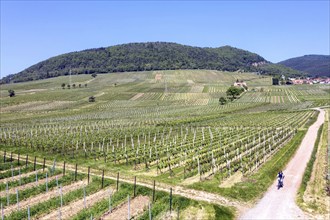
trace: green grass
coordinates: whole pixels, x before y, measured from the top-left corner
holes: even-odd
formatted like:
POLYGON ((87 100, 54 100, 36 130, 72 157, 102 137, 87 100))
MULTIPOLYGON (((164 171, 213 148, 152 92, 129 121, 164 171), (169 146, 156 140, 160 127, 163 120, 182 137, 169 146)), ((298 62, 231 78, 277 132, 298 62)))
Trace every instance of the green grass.
MULTIPOLYGON (((19 201, 26 200, 32 197, 42 193, 46 193, 46 183, 42 184, 40 184, 37 186, 29 188, 19 191, 19 201)), ((58 178, 58 184, 62 184, 62 186, 71 185, 74 181, 74 179, 69 175, 65 175, 65 176, 58 178)), ((57 188, 57 183, 55 179, 53 180, 48 182, 48 189, 49 191, 54 189, 57 188)), ((17 203, 16 194, 17 193, 13 194, 9 194, 9 203, 10 205, 15 204, 17 203)), ((7 204, 7 197, 5 197, 0 199, 1 203, 4 204, 4 208, 7 204)), ((83 175, 79 174, 76 179, 82 179, 83 175)))
POLYGON ((328 171, 329 167, 325 165, 329 159, 328 154, 328 135, 329 109, 326 109, 326 115, 325 121, 318 131, 318 135, 313 150, 311 157, 306 167, 300 188, 298 190, 298 194, 296 198, 296 201, 300 208, 309 213, 314 214, 318 214, 324 216, 329 213, 328 194, 329 178, 327 178, 328 171))
MULTIPOLYGON (((32 175, 24 177, 21 178, 21 181, 18 180, 14 181, 9 181, 8 184, 9 189, 15 187, 22 185, 24 185, 35 181, 36 179, 36 178, 35 174, 32 174, 32 175)), ((41 180, 46 178, 46 172, 41 172, 43 173, 38 173, 38 180, 41 180)), ((6 188, 7 183, 0 183, 0 191, 4 191, 6 188)), ((53 174, 53 175, 57 175, 61 173, 61 171, 59 170, 55 170, 53 174)), ((47 175, 50 177, 49 172, 50 174, 50 169, 48 168, 49 171, 47 175)))
POLYGON ((305 135, 307 131, 303 130, 297 132, 293 139, 281 149, 255 173, 250 176, 248 176, 244 182, 240 182, 229 188, 219 188, 220 179, 214 178, 211 180, 195 183, 188 187, 195 189, 202 190, 210 192, 217 193, 224 196, 238 200, 247 201, 251 201, 255 200, 261 196, 268 188, 274 181, 279 170, 282 170, 289 161, 296 151, 305 135))
MULTIPOLYGON (((5 172, 0 174, 0 179, 4 179, 7 178, 12 177, 12 173, 14 177, 15 176, 18 176, 20 171, 21 175, 23 173, 31 172, 34 171, 34 165, 31 165, 30 163, 30 165, 26 167, 21 167, 23 168, 19 170, 17 169, 13 170, 13 172, 10 170, 12 169, 10 169, 5 172)), ((42 168, 42 166, 38 164, 36 166, 36 170, 38 170, 42 168)))
MULTIPOLYGON (((61 166, 64 161, 71 164, 78 164, 78 168, 90 166, 92 169, 103 170, 113 176, 119 171, 122 177, 130 179, 135 175, 142 181, 150 183, 154 180, 171 185, 179 185, 183 183, 183 165, 178 163, 182 160, 183 150, 188 149, 188 158, 183 160, 189 164, 201 149, 204 159, 210 158, 205 148, 212 146, 216 150, 220 144, 220 139, 226 137, 224 144, 231 158, 234 154, 240 138, 249 137, 248 142, 259 137, 253 137, 261 130, 268 132, 283 128, 298 129, 297 135, 268 162, 250 177, 228 189, 218 187, 221 177, 218 173, 212 180, 196 183, 191 187, 217 193, 235 199, 249 201, 258 197, 267 189, 279 169, 285 165, 293 153, 296 146, 317 115, 308 110, 312 105, 320 105, 326 102, 328 87, 316 85, 288 86, 271 86, 271 78, 250 73, 226 72, 206 70, 171 70, 160 71, 100 74, 94 79, 89 75, 72 75, 72 83, 79 84, 89 83, 86 88, 62 89, 60 84, 69 82, 69 76, 60 77, 32 82, 2 85, 0 89, 1 122, 0 127, 0 151, 14 152, 23 155, 37 156, 39 163, 45 158, 49 161, 55 160, 61 166), (218 101, 220 96, 224 95, 227 88, 238 79, 247 81, 249 89, 239 100, 220 106, 218 101), (174 176, 170 176, 168 170, 156 176, 156 154, 155 145, 159 149, 162 168, 167 167, 165 161, 170 154, 171 160, 179 167, 173 168, 174 176), (151 164, 150 170, 146 170, 144 163, 140 163, 135 170, 133 159, 137 153, 139 158, 147 157, 151 164), (120 164, 110 161, 112 146, 116 149, 116 157, 121 158, 120 164), (104 161, 101 145, 105 148, 109 146, 108 161, 104 161), (14 89, 17 97, 9 98, 7 89, 14 89), (96 96, 96 103, 88 103, 89 96, 96 96), (193 132, 196 132, 197 144, 192 145, 193 132), (135 101, 130 99, 139 93, 145 93, 135 101), (155 80, 156 74, 162 74, 162 80, 155 80), (202 141, 202 129, 205 130, 206 139, 202 141), (129 163, 125 163, 124 155, 129 157, 129 163), (214 137, 211 142, 209 127, 214 137), (86 159, 83 145, 87 150, 86 159), (140 144, 139 153, 135 150, 140 144), (135 144, 131 148, 131 139, 135 144)), ((219 209, 210 205, 207 209, 216 216, 219 209)), ((159 212, 165 212, 161 202, 153 208, 159 212)), ((10 165, 0 163, 0 170, 10 169, 10 165)), ((11 170, 0 175, 1 178, 11 176, 11 170)), ((224 155, 217 152, 217 162, 224 155)), ((186 177, 196 174, 194 168, 186 177)), ((25 183, 31 181, 30 177, 21 181, 25 183)), ((188 205, 197 209, 198 205, 192 203, 188 205)), ((17 186, 17 180, 10 185, 17 186)), ((85 218, 92 213, 84 213, 85 218)), ((203 170, 209 169, 208 163, 203 170)), ((16 167, 14 160, 12 167, 16 167)))
MULTIPOLYGON (((234 209, 203 202, 199 202, 179 196, 173 195, 172 198, 172 210, 175 214, 179 207, 179 213, 184 211, 187 208, 191 206, 198 206, 203 207, 203 209, 211 210, 211 212, 214 212, 214 218, 210 219, 233 219, 235 214, 234 209)), ((169 198, 170 196, 168 192, 164 192, 156 191, 155 196, 155 201, 151 203, 151 213, 152 217, 157 219, 165 212, 169 211, 169 198)), ((91 215, 94 218, 100 218, 103 214, 109 210, 109 199, 107 198, 97 203, 87 210, 85 209, 77 214, 73 219, 77 220, 84 219, 89 219, 91 215)), ((133 185, 122 183, 121 182, 119 191, 114 193, 111 198, 111 203, 112 211, 117 206, 127 201, 127 196, 133 197, 133 185)), ((152 201, 152 190, 148 188, 141 186, 137 186, 136 192, 137 196, 140 195, 149 196, 152 201)), ((142 215, 136 219, 149 219, 149 212, 145 211, 142 215)))
MULTIPOLYGON (((59 197, 55 197, 46 201, 30 207, 30 216, 32 217, 41 215, 49 212, 52 210, 56 210, 56 208, 60 207, 60 199, 59 197)), ((83 198, 84 193, 83 192, 83 188, 80 188, 63 195, 63 206, 64 206, 75 200, 83 198)), ((88 186, 86 186, 86 196, 87 196, 96 192, 100 189, 101 185, 101 182, 99 178, 94 178, 88 186)), ((26 209, 14 212, 8 216, 5 216, 5 219, 18 219, 27 219, 28 215, 27 211, 26 209)), ((104 187, 109 186, 111 181, 107 180, 104 183, 104 187)))
POLYGON ((313 149, 310 159, 307 164, 306 169, 305 169, 301 184, 298 190, 297 199, 296 199, 298 204, 300 204, 304 202, 303 200, 303 196, 306 189, 308 183, 311 177, 312 171, 313 171, 314 163, 316 159, 316 155, 318 150, 318 148, 320 141, 322 130, 324 125, 322 124, 319 128, 317 134, 317 136, 313 149))
MULTIPOLYGON (((18 167, 23 165, 23 161, 21 160, 19 164, 13 158, 11 162, 10 159, 11 158, 6 158, 7 160, 5 163, 3 160, 3 156, 1 159, 0 167, 0 171, 3 172, 7 170, 10 170, 12 168, 18 168, 18 167)), ((25 166, 25 161, 24 164, 25 166)), ((30 164, 29 162, 28 164, 30 164)))
MULTIPOLYGON (((72 218, 77 220, 82 219, 89 219, 92 214, 94 218, 98 218, 100 217, 108 210, 109 206, 109 199, 107 198, 97 203, 90 208, 89 209, 85 209, 80 212, 75 216, 72 218)), ((122 202, 126 200, 128 195, 132 196, 133 189, 132 185, 120 183, 120 189, 119 191, 114 193, 111 197, 111 203, 112 209, 122 202)))

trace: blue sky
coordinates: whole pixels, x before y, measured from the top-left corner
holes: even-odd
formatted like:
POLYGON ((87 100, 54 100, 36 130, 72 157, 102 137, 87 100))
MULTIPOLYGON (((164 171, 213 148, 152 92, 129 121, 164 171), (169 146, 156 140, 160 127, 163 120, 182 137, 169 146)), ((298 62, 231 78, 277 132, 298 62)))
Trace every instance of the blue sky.
POLYGON ((42 60, 64 53, 91 48, 104 47, 119 44, 133 42, 160 41, 175 42, 188 45, 206 47, 216 47, 228 45, 247 50, 257 53, 273 63, 289 58, 309 54, 324 54, 329 55, 329 19, 330 4, 329 0, 321 1, 143 1, 139 2, 133 1, 1 1, 1 77, 18 72, 42 60))

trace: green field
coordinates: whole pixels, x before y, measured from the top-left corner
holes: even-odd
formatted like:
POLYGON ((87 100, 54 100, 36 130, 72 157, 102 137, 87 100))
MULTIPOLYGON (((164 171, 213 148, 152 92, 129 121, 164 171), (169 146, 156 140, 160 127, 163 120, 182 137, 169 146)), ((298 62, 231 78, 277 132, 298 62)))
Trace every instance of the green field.
MULTIPOLYGON (((122 178, 132 179, 136 175, 139 181, 152 184, 154 180, 169 186, 179 186, 208 191, 239 201, 252 201, 262 194, 271 183, 276 174, 273 164, 279 160, 284 162, 278 166, 283 166, 288 161, 301 140, 307 127, 314 121, 317 115, 313 107, 330 105, 330 85, 313 85, 271 86, 271 77, 258 75, 251 73, 235 73, 206 70, 171 70, 142 72, 103 74, 93 78, 89 75, 75 75, 24 83, 1 85, 1 99, 0 150, 34 156, 61 163, 78 164, 79 167, 90 167, 97 170, 103 170, 115 177, 118 171, 122 178), (226 91, 237 79, 246 81, 248 90, 238 99, 220 106, 218 98, 226 96, 226 91), (248 176, 252 176, 260 187, 253 187, 248 176), (14 89, 16 97, 8 97, 8 89, 14 89), (61 87, 62 83, 69 84, 71 80, 71 88, 61 87), (88 102, 90 95, 96 98, 95 102, 88 102), (262 181, 260 175, 268 175, 262 181)), ((205 208, 214 219, 220 213, 229 218, 233 217, 231 210, 211 206, 205 208)), ((185 207, 197 206, 193 201, 189 201, 185 207)), ((80 213, 86 219, 91 213, 80 213)), ((94 210, 95 214, 100 215, 101 211, 94 210)))

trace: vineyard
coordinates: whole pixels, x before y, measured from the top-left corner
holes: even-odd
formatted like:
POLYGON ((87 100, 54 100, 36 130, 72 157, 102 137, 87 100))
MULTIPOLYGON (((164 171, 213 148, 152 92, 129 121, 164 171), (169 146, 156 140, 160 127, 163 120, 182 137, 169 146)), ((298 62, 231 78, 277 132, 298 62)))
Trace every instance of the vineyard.
POLYGON ((198 204, 204 208, 212 211, 202 213, 211 218, 231 218, 233 214, 231 210, 221 206, 193 201, 179 196, 171 195, 172 188, 167 192, 163 192, 150 189, 134 184, 129 184, 121 182, 118 175, 117 181, 105 178, 104 173, 100 176, 91 173, 85 174, 77 172, 77 170, 71 171, 65 169, 65 163, 60 170, 55 162, 52 166, 41 165, 35 162, 29 162, 27 157, 19 157, 15 158, 11 155, 3 155, 0 165, 0 179, 1 219, 97 219, 124 219, 131 218, 146 219, 162 217, 163 216, 184 217, 183 213, 190 213, 198 204))
MULTIPOLYGON (((186 186, 198 182, 202 183, 216 177, 220 184, 238 173, 244 177, 256 172, 283 147, 294 138, 299 131, 307 128, 318 114, 310 108, 322 105, 329 105, 329 86, 304 85, 298 86, 271 86, 271 78, 249 73, 226 73, 217 71, 195 70, 179 70, 98 75, 95 79, 85 75, 68 76, 32 82, 1 86, 1 100, 0 150, 5 155, 1 163, 0 183, 2 210, 5 219, 42 218, 86 219, 92 217, 106 219, 112 219, 121 216, 127 218, 127 201, 137 210, 132 210, 131 215, 147 220, 150 215, 162 218, 167 215, 168 208, 167 204, 171 193, 157 192, 154 199, 152 189, 134 186, 127 183, 120 183, 119 190, 115 180, 96 176, 90 177, 85 173, 61 170, 55 165, 61 163, 76 164, 80 167, 103 170, 114 179, 119 171, 122 178, 131 178, 137 176, 139 181, 152 184, 154 180, 174 185, 186 186), (238 99, 220 106, 219 98, 226 95, 226 90, 237 79, 246 81, 249 88, 238 99), (53 162, 53 166, 49 167, 31 162, 34 156, 53 162), (68 83, 70 79, 75 85, 84 84, 88 86, 73 88, 61 88, 61 83, 68 83), (15 89, 17 96, 12 98, 6 95, 8 89, 15 89), (10 156, 10 152, 21 155, 21 159, 10 156), (96 102, 88 102, 88 97, 94 95, 96 102), (26 155, 31 155, 29 161, 26 155)), ((196 205, 196 201, 173 196, 173 208, 184 211, 188 207, 196 205), (178 203, 185 204, 179 208, 178 203)), ((226 214, 230 213, 227 209, 213 205, 210 212, 226 214)))
MULTIPOLYGON (((140 123, 135 126, 117 128, 118 124, 114 124, 106 120, 86 124, 82 122, 58 123, 51 125, 47 123, 32 126, 24 125, 10 129, 2 129, 0 133, 1 142, 5 145, 19 149, 21 153, 36 152, 41 152, 47 155, 60 155, 64 160, 89 161, 109 167, 126 166, 135 170, 148 172, 154 170, 161 175, 169 171, 171 176, 180 174, 184 178, 196 175, 200 176, 215 172, 222 171, 226 176, 239 170, 243 172, 251 172, 264 162, 266 158, 276 152, 282 145, 293 137, 295 133, 314 113, 310 111, 303 111, 295 113, 261 115, 257 114, 253 115, 248 119, 238 114, 235 119, 229 118, 213 119, 209 126, 167 126, 145 127, 140 123), (242 124, 249 124, 249 126, 242 126, 242 124), (240 121, 241 125, 236 122, 240 121)), ((72 117, 69 121, 75 121, 72 117)))

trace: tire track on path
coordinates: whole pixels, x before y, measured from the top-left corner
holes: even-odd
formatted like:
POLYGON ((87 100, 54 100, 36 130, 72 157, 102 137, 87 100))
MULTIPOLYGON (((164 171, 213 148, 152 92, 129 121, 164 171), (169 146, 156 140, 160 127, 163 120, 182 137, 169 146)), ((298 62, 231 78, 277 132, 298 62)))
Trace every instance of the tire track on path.
POLYGON ((308 219, 312 217, 308 216, 296 205, 295 200, 298 190, 300 186, 305 169, 312 153, 317 136, 318 129, 323 124, 325 117, 325 111, 321 109, 315 109, 320 112, 316 122, 312 125, 309 128, 297 151, 286 167, 283 171, 285 176, 284 183, 284 187, 278 190, 277 187, 277 178, 268 190, 258 203, 251 209, 242 214, 239 218, 242 219, 308 219))

